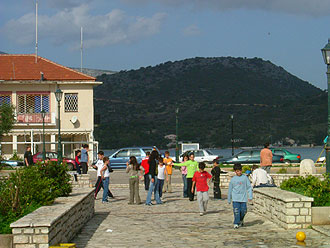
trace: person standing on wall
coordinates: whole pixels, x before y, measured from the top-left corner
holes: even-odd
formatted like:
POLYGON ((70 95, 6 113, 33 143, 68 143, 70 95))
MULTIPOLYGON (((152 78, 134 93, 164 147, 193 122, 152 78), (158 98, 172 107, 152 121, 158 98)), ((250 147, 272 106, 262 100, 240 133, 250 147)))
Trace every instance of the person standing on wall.
POLYGON ((31 148, 29 145, 26 149, 26 151, 24 155, 24 161, 26 166, 31 166, 35 163, 33 163, 33 158, 31 150, 31 148))
POLYGON ((266 144, 265 142, 264 148, 261 150, 260 155, 260 165, 262 169, 266 170, 267 173, 270 173, 270 170, 272 166, 272 161, 273 155, 271 150, 269 149, 270 145, 268 142, 266 144))
POLYGON ((88 144, 85 144, 81 147, 83 147, 81 151, 81 155, 80 162, 82 169, 82 174, 87 174, 88 168, 89 155, 88 154, 89 148, 88 144))

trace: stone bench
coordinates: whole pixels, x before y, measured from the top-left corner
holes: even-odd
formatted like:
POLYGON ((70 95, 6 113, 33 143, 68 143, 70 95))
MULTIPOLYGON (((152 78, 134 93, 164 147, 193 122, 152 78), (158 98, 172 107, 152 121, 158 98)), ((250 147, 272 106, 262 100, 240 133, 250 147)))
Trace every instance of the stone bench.
POLYGON ((257 188, 253 190, 253 211, 268 218, 279 225, 286 229, 306 228, 312 224, 312 203, 314 199, 310 197, 308 197, 295 193, 279 189, 280 188, 257 188))
POLYGON ((49 206, 44 206, 25 216, 10 225, 12 229, 13 239, 13 248, 45 248, 55 244, 69 242, 79 231, 87 221, 91 219, 94 214, 94 189, 88 188, 81 188, 77 189, 74 189, 72 193, 69 197, 58 197, 53 204, 49 206))

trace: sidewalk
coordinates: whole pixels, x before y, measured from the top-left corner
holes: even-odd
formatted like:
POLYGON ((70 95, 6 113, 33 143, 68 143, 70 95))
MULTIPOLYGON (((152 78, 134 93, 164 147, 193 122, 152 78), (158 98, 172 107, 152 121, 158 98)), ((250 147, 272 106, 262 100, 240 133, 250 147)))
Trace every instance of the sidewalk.
MULTIPOLYGON (((102 191, 101 190, 96 201, 96 211, 95 215, 72 241, 80 248, 113 247, 236 247, 277 247, 302 247, 296 245, 295 233, 300 230, 285 230, 266 219, 249 211, 245 219, 245 226, 239 229, 233 229, 233 218, 232 207, 225 200, 215 201, 211 198, 209 202, 207 215, 199 216, 198 203, 189 201, 183 198, 181 188, 174 188, 174 193, 165 194, 165 204, 149 206, 144 205, 127 205, 129 192, 127 188, 112 186, 111 189, 116 198, 110 200, 110 204, 101 204, 102 191)), ((312 229, 304 229, 307 236, 306 247, 330 247, 330 238, 312 229)), ((142 200, 146 199, 144 188, 140 187, 140 195, 142 200)), ((213 196, 210 189, 210 196, 213 196)))

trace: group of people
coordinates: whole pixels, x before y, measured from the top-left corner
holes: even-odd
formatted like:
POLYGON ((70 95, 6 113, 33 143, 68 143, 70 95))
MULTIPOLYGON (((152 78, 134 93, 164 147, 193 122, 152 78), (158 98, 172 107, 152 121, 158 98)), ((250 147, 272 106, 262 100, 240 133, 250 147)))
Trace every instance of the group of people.
MULTIPOLYGON (((183 181, 183 197, 193 201, 196 192, 200 215, 204 215, 206 211, 209 198, 208 192, 211 178, 213 182, 213 187, 214 199, 221 199, 220 180, 220 174, 225 172, 221 171, 219 166, 217 160, 213 160, 213 166, 210 174, 206 171, 204 162, 199 163, 195 161, 193 153, 183 157, 182 163, 174 163, 170 157, 170 153, 166 150, 164 158, 160 156, 157 150, 153 150, 150 154, 148 151, 140 166, 135 156, 131 156, 127 163, 126 172, 128 176, 130 196, 128 204, 142 204, 139 192, 139 182, 143 180, 147 195, 145 204, 149 206, 153 205, 152 198, 153 193, 156 204, 163 204, 163 192, 172 192, 171 178, 174 166, 180 167, 183 181)), ((252 188, 267 185, 272 180, 268 174, 265 165, 258 169, 258 165, 253 167, 252 180, 252 185, 247 175, 242 173, 242 168, 241 164, 235 164, 233 168, 235 173, 229 184, 228 195, 228 203, 233 205, 234 219, 234 229, 244 225, 244 217, 247 212, 247 202, 252 200, 252 188)), ((99 150, 97 163, 93 166, 97 171, 97 178, 95 194, 95 199, 101 187, 103 191, 102 203, 108 203, 108 197, 114 197, 109 188, 109 176, 112 170, 109 164, 109 158, 104 156, 103 152, 99 150)), ((266 144, 264 149, 268 149, 266 144)), ((268 159, 265 163, 269 163, 268 159)))

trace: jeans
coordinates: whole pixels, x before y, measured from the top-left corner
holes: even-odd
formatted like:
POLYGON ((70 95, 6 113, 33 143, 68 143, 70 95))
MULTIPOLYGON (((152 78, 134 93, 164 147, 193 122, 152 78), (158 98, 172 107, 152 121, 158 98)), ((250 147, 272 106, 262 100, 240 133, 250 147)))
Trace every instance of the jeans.
MULTIPOLYGON (((102 176, 98 176, 97 181, 95 185, 95 190, 94 197, 96 198, 98 193, 102 187, 102 189, 104 189, 101 177, 102 176)), ((113 198, 113 194, 110 192, 109 185, 108 187, 108 196, 113 198)), ((109 181, 110 183, 110 179, 109 177, 109 181)))
POLYGON ((188 194, 187 189, 188 191, 187 185, 187 181, 186 174, 182 174, 183 186, 183 197, 186 197, 184 198, 188 197, 188 194))
POLYGON ((149 189, 150 179, 149 178, 149 174, 145 174, 144 176, 144 180, 145 190, 148 191, 149 189))
POLYGON ((77 162, 76 165, 76 169, 78 174, 81 174, 81 169, 79 164, 77 162))
POLYGON ((155 188, 156 186, 156 193, 155 193, 157 197, 157 193, 158 194, 160 199, 162 196, 162 192, 164 184, 164 179, 157 179, 157 182, 155 188))
POLYGON ((102 201, 104 202, 108 201, 107 198, 108 194, 109 182, 109 177, 105 177, 103 180, 103 188, 104 188, 103 192, 103 196, 102 201))
POLYGON ((206 212, 207 208, 208 200, 209 200, 208 191, 197 191, 197 200, 199 204, 200 213, 206 212))
POLYGON ((193 192, 191 192, 192 188, 192 186, 193 182, 192 184, 192 178, 187 178, 187 190, 188 196, 190 201, 193 201, 194 199, 195 187, 193 192))
MULTIPOLYGON (((151 199, 153 191, 155 190, 156 190, 156 187, 155 187, 157 183, 157 177, 154 178, 154 182, 152 182, 152 177, 149 173, 150 184, 149 185, 149 190, 147 195, 146 204, 151 204, 151 199)), ((159 194, 156 193, 157 192, 155 191, 155 195, 156 203, 159 204, 161 203, 160 199, 159 194)))
POLYGON ((213 186, 214 195, 214 199, 221 199, 221 192, 219 184, 221 183, 217 182, 214 182, 214 188, 213 186))
POLYGON ((244 216, 246 215, 247 211, 247 203, 245 202, 233 202, 234 221, 235 222, 233 223, 238 225, 243 222, 244 216))
POLYGON ((87 162, 81 162, 82 172, 82 174, 87 174, 88 170, 87 162))

